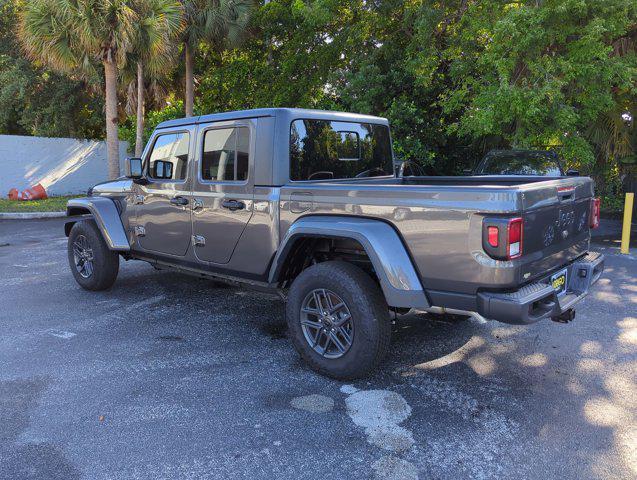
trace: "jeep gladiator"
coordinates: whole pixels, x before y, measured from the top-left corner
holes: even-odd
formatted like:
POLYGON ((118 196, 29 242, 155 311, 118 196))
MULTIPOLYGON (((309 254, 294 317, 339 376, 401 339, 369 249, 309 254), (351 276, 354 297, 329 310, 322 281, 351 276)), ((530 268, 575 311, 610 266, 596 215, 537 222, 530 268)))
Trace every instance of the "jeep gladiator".
POLYGON ((564 322, 574 319, 574 306, 603 273, 604 256, 589 251, 590 230, 599 223, 599 201, 593 197, 593 181, 586 177, 493 176, 437 177, 395 175, 389 124, 384 118, 348 113, 297 109, 271 108, 206 115, 163 122, 154 130, 141 158, 127 159, 125 177, 89 188, 88 197, 68 200, 66 230, 70 268, 78 284, 88 290, 109 289, 117 277, 120 257, 147 261, 158 268, 173 268, 180 271, 280 293, 285 299, 289 339, 313 369, 335 378, 348 379, 365 376, 381 361, 389 346, 392 315, 415 309, 436 314, 462 315, 514 324, 526 324, 548 319, 564 322))

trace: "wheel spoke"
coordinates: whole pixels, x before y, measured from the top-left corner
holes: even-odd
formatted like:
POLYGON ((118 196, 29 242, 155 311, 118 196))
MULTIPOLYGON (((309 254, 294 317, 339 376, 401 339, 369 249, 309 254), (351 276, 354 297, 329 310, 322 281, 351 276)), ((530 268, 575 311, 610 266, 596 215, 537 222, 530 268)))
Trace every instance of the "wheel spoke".
POLYGON ((344 327, 340 327, 336 329, 336 332, 340 334, 341 335, 348 346, 352 344, 352 339, 350 333, 344 327))
POLYGON ((322 348, 323 350, 322 355, 324 356, 329 353, 328 348, 330 344, 332 341, 331 332, 325 332, 325 335, 324 335, 326 339, 324 346, 322 348))
POLYGON ((327 293, 325 289, 323 289, 322 292, 323 295, 326 300, 325 306, 328 313, 331 313, 334 307, 332 301, 331 296, 327 293))
POLYGON ((328 338, 332 341, 340 353, 344 353, 347 349, 347 345, 344 345, 338 337, 335 332, 331 331, 330 332, 328 338))
POLYGON ((320 328, 317 332, 316 336, 314 338, 314 342, 312 346, 312 348, 317 348, 315 347, 320 346, 319 343, 320 339, 323 334, 323 330, 321 329, 320 328))
POLYGON ((321 314, 317 309, 307 308, 309 307, 307 307, 303 307, 301 311, 303 313, 310 315, 319 316, 320 318, 321 314))
POLYGON ((323 326, 320 322, 312 321, 313 320, 303 319, 305 320, 301 320, 301 324, 306 326, 310 328, 319 329, 323 328, 323 326))
POLYGON ((317 290, 313 292, 313 296, 315 303, 315 308, 319 311, 317 312, 322 313, 324 311, 320 296, 320 295, 317 290))
POLYGON ((334 314, 338 312, 340 310, 345 307, 345 304, 343 302, 339 302, 338 304, 331 307, 329 311, 330 314, 334 314))
POLYGON ((351 315, 348 313, 344 313, 342 317, 341 317, 337 315, 337 321, 334 323, 335 327, 342 327, 347 321, 351 319, 351 315))
POLYGON ((93 265, 91 261, 86 261, 84 265, 86 270, 87 276, 91 276, 93 272, 93 265))

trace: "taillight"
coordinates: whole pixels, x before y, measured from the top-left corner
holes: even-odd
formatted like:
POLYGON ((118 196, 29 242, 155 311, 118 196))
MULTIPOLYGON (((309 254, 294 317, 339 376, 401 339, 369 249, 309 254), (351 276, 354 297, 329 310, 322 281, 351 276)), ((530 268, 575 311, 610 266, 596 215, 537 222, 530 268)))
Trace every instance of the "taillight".
POLYGON ((600 218, 600 212, 601 202, 600 198, 593 198, 591 201, 590 220, 589 225, 591 229, 597 228, 599 226, 600 218))
POLYGON ((510 260, 520 257, 523 253, 523 219, 520 217, 513 218, 499 217, 488 217, 483 219, 483 249, 491 258, 502 260, 510 260))
POLYGON ((519 258, 522 254, 523 240, 523 218, 515 218, 508 221, 507 232, 507 259, 519 258))
POLYGON ((491 247, 498 247, 499 245, 499 230, 497 226, 489 226, 488 229, 488 242, 491 247))

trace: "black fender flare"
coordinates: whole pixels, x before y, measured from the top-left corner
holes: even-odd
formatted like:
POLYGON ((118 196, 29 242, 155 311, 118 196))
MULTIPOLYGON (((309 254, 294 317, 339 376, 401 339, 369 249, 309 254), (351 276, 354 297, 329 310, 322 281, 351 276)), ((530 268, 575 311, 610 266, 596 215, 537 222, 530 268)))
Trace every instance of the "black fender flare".
POLYGON ((116 205, 112 199, 105 197, 86 197, 70 199, 67 203, 67 215, 68 219, 65 225, 65 233, 67 237, 73 224, 81 219, 90 218, 94 220, 107 244, 110 249, 116 251, 130 251, 130 245, 116 205))
POLYGON ((362 245, 370 259, 377 275, 388 305, 395 307, 426 309, 430 306, 419 277, 410 257, 399 235, 389 224, 378 220, 344 216, 312 215, 303 217, 290 226, 283 239, 271 265, 269 276, 269 283, 277 283, 283 266, 295 242, 303 237, 348 238, 358 241, 362 245))

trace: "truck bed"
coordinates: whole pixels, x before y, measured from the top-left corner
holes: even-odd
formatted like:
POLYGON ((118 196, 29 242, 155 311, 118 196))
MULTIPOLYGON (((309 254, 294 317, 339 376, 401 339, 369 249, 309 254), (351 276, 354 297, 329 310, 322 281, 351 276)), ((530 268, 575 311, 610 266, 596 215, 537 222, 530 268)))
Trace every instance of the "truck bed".
POLYGON ((585 177, 541 177, 477 176, 473 177, 418 177, 355 179, 340 181, 293 182, 281 188, 281 234, 299 217, 310 214, 353 215, 379 219, 390 223, 400 235, 417 268, 424 287, 431 297, 438 297, 465 309, 472 305, 480 289, 516 289, 584 255, 588 250, 590 240, 589 219, 593 186, 592 179, 585 177), (483 247, 483 219, 494 217, 520 217, 524 218, 523 241, 523 256, 513 260, 496 260, 487 255, 483 247))

